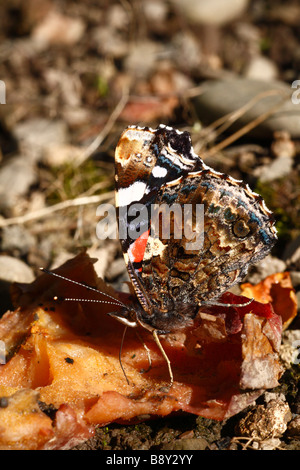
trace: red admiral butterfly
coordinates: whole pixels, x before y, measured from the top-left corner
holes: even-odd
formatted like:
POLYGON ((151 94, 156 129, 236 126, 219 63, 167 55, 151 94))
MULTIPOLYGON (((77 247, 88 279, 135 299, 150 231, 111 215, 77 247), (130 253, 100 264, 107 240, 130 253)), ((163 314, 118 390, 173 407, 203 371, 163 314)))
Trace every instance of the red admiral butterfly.
POLYGON ((138 323, 151 332, 168 365, 172 385, 173 378, 170 364, 157 336, 183 328, 191 323, 202 305, 218 304, 219 296, 244 278, 250 265, 265 257, 277 239, 272 214, 266 207, 261 196, 251 191, 248 185, 243 182, 209 168, 193 150, 189 133, 179 131, 161 124, 156 130, 131 126, 124 131, 117 146, 115 155, 116 175, 116 204, 119 221, 119 229, 123 232, 127 230, 128 236, 121 240, 123 252, 129 275, 137 297, 136 302, 110 314, 128 326, 135 327, 138 323), (169 238, 165 238, 160 228, 154 237, 151 230, 151 206, 172 208, 173 204, 192 206, 192 224, 199 230, 196 224, 196 208, 201 204, 204 210, 202 249, 190 250, 185 235, 178 239, 175 235, 175 227, 183 223, 183 219, 174 213, 171 219, 169 238), (131 207, 135 217, 136 207, 145 208, 142 218, 135 219, 129 216, 131 207), (130 233, 139 234, 133 237, 130 233))
MULTIPOLYGON (((124 131, 117 146, 115 157, 116 205, 118 213, 119 232, 127 235, 120 238, 127 269, 136 295, 136 301, 126 306, 114 298, 106 302, 120 306, 120 310, 109 314, 127 326, 134 327, 140 325, 151 332, 168 365, 171 386, 174 381, 170 362, 159 340, 159 335, 167 334, 193 324, 193 320, 202 307, 211 305, 232 306, 218 302, 218 298, 234 285, 243 279, 250 265, 265 257, 277 239, 274 221, 261 196, 251 191, 248 185, 229 176, 215 171, 206 165, 193 150, 189 133, 179 131, 161 124, 156 130, 131 126, 124 131), (169 236, 166 236, 162 226, 152 232, 153 207, 159 210, 171 209, 175 206, 181 208, 190 207, 189 233, 193 232, 201 243, 200 248, 190 243, 185 231, 181 237, 177 236, 178 229, 187 221, 182 212, 169 211, 169 236), (199 206, 203 208, 202 224, 197 224, 197 210, 199 206), (138 210, 143 217, 135 217, 138 210)), ((252 301, 247 302, 234 307, 245 306, 252 301)), ((120 359, 121 366, 127 381, 126 375, 120 359)), ((86 285, 88 289, 97 290, 86 285)))

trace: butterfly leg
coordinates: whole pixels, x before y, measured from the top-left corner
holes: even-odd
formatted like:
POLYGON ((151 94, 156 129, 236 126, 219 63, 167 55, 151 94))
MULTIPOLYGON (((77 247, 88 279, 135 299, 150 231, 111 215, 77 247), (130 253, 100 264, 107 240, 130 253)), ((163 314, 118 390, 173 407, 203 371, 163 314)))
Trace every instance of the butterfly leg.
POLYGON ((173 383, 173 374, 171 366, 171 363, 168 357, 161 344, 156 330, 153 330, 152 334, 155 342, 160 350, 167 364, 169 373, 170 381, 168 388, 169 389, 172 387, 173 383))
POLYGON ((150 350, 143 340, 140 334, 135 329, 135 332, 138 338, 142 344, 146 351, 148 360, 148 364, 149 364, 147 369, 143 369, 142 372, 142 373, 146 373, 150 371, 152 367, 152 362, 150 352, 150 350))
POLYGON ((125 326, 123 333, 120 347, 119 352, 119 360, 120 366, 126 380, 128 385, 130 385, 130 383, 125 371, 124 366, 123 366, 121 357, 122 355, 122 350, 125 337, 126 332, 127 330, 127 326, 125 326))
POLYGON ((240 308, 245 307, 251 304, 254 300, 254 298, 251 298, 248 302, 237 304, 225 303, 221 303, 217 301, 207 301, 209 302, 204 301, 203 300, 202 305, 208 305, 224 307, 231 307, 240 308))

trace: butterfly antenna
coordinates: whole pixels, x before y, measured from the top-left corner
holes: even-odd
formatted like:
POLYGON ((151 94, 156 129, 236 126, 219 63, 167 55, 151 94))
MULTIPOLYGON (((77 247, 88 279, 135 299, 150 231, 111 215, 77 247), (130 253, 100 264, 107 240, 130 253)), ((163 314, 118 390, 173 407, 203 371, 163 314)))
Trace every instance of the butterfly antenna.
MULTIPOLYGON (((97 289, 83 283, 73 280, 49 270, 48 270, 44 268, 40 268, 41 271, 47 274, 52 275, 61 279, 72 283, 79 286, 83 287, 87 289, 101 294, 113 300, 113 302, 99 300, 93 299, 87 299, 67 298, 63 298, 64 301, 82 301, 98 303, 102 303, 111 304, 124 307, 126 308, 126 305, 121 302, 108 294, 104 293, 97 289)), ((58 295, 54 297, 55 300, 59 300, 59 299, 58 295)))

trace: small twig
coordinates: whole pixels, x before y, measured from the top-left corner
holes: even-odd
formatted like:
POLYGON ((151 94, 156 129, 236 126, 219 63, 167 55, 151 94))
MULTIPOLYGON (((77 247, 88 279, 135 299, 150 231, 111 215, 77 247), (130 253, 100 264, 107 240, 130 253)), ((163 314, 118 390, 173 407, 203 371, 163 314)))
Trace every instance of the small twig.
POLYGON ((21 224, 46 217, 56 212, 73 207, 77 207, 86 205, 95 204, 99 203, 105 200, 112 199, 114 196, 114 191, 112 191, 107 193, 99 195, 95 195, 87 197, 81 197, 69 200, 64 201, 54 205, 41 209, 37 211, 30 212, 21 216, 14 217, 7 219, 0 220, 0 227, 3 227, 11 225, 17 225, 21 224))
POLYGON ((222 129, 217 132, 223 132, 223 130, 227 128, 234 122, 238 119, 250 109, 258 102, 265 98, 276 95, 275 96, 284 94, 284 98, 286 98, 285 93, 279 90, 274 90, 270 90, 259 93, 238 109, 220 118, 210 125, 208 128, 216 129, 217 128, 222 129), (218 127, 222 125, 225 127, 218 127))
POLYGON ((261 439, 259 438, 250 437, 238 436, 234 436, 231 441, 232 442, 236 442, 242 446, 242 450, 246 450, 248 447, 253 448, 249 446, 255 441, 261 441, 261 439), (247 441, 244 443, 240 442, 242 441, 247 441))
MULTIPOLYGON (((215 134, 219 135, 223 132, 235 122, 259 101, 266 97, 274 95, 282 95, 284 92, 277 90, 272 90, 260 93, 240 108, 220 118, 205 129, 205 133, 213 132, 215 138, 215 134)), ((206 155, 210 155, 219 151, 226 147, 250 131, 273 114, 280 108, 287 98, 288 97, 284 94, 284 97, 267 111, 250 122, 221 142, 205 152, 206 155)), ((206 142, 210 142, 208 138, 206 142)))

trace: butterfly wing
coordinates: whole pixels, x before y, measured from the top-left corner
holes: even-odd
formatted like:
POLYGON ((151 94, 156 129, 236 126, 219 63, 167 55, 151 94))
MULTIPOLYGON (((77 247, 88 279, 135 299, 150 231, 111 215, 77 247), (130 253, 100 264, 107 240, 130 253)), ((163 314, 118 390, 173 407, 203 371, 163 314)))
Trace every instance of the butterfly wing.
POLYGON ((124 235, 121 240, 124 256, 133 285, 146 314, 154 310, 162 315, 181 309, 188 305, 198 305, 215 299, 244 277, 249 266, 265 256, 276 241, 276 232, 271 214, 265 206, 261 197, 251 191, 247 185, 230 177, 212 170, 194 153, 189 135, 165 126, 160 126, 155 130, 147 128, 129 127, 122 135, 116 150, 116 203, 119 214, 119 228, 124 235), (130 213, 138 203, 143 210, 142 216, 137 219, 136 212, 130 213), (196 235, 197 243, 191 247, 191 234, 196 235), (153 231, 153 218, 157 223, 153 231), (189 207, 189 217, 184 211, 189 207), (169 233, 165 233, 164 228, 169 229, 169 233))
POLYGON ((141 275, 144 286, 156 307, 163 311, 174 309, 183 304, 201 304, 217 298, 235 284, 243 279, 250 265, 265 257, 277 239, 273 218, 260 196, 252 192, 248 186, 225 175, 217 173, 209 168, 198 172, 192 172, 180 181, 167 183, 158 193, 156 203, 161 207, 176 205, 182 208, 182 213, 175 211, 173 220, 170 225, 171 231, 169 240, 164 237, 161 229, 158 237, 148 236, 141 275), (177 229, 182 226, 182 236, 178 239, 177 229), (188 211, 188 217, 184 217, 184 209, 187 207, 192 209, 188 211), (198 242, 191 245, 190 233, 198 242), (196 210, 202 207, 202 212, 196 210))
POLYGON ((138 277, 140 273, 150 229, 150 215, 151 207, 155 202, 159 191, 167 182, 176 180, 196 168, 202 168, 203 162, 193 151, 189 134, 185 132, 181 132, 166 126, 161 125, 155 130, 148 128, 130 127, 123 132, 116 149, 115 160, 116 172, 115 176, 116 182, 116 205, 118 216, 120 239, 127 267, 131 266, 138 277), (139 208, 142 212, 137 220, 139 208))

